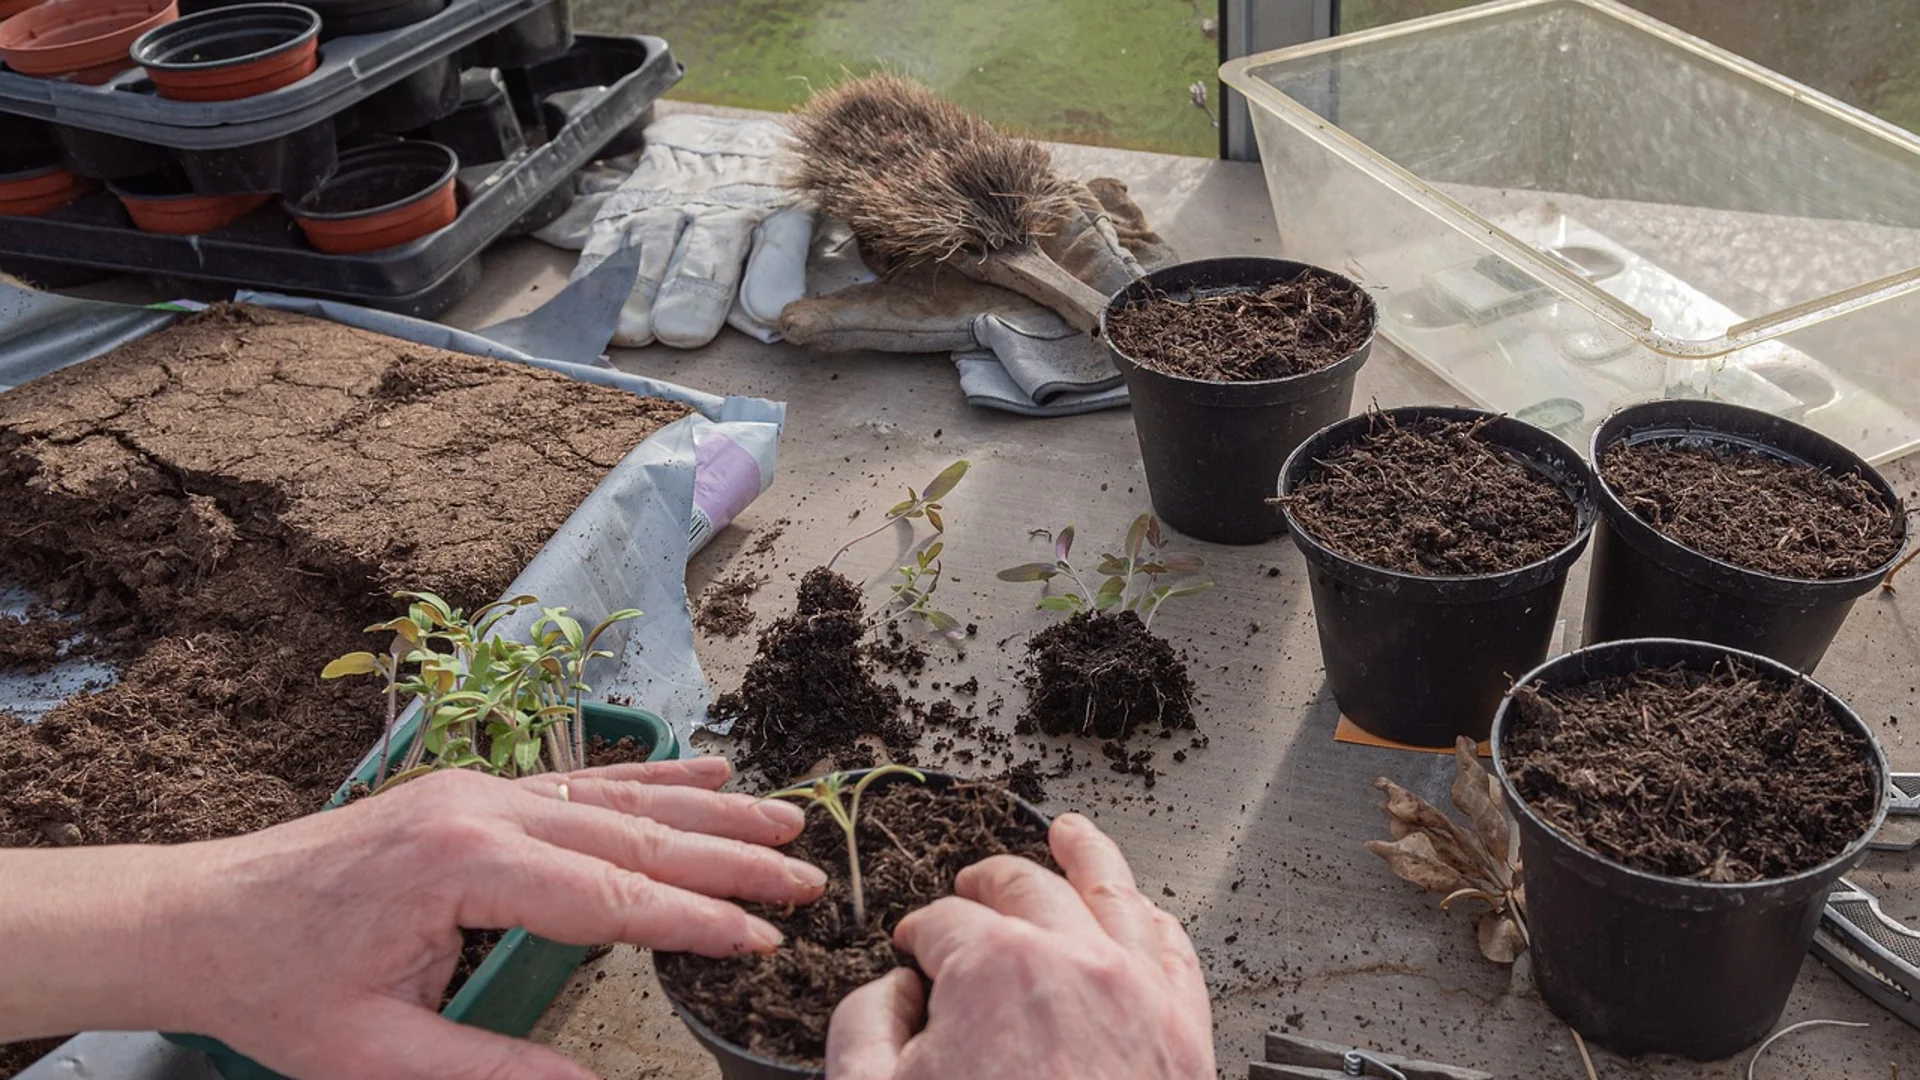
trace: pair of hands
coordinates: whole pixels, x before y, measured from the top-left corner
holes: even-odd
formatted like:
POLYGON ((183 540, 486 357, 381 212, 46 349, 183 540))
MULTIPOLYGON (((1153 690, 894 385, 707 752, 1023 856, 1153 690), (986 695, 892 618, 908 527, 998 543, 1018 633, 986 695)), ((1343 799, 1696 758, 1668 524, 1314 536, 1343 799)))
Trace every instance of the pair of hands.
MULTIPOLYGON (((825 879, 820 869, 772 850, 799 835, 805 816, 796 805, 718 792, 732 772, 724 759, 706 758, 535 776, 513 783, 466 772, 434 773, 373 799, 233 840, 168 848, 130 847, 0 853, 0 946, 17 981, 0 976, 0 1040, 74 1030, 158 1028, 208 1033, 280 1072, 307 1080, 591 1080, 592 1072, 547 1048, 452 1023, 436 1011, 462 948, 459 928, 524 928, 547 939, 579 944, 618 941, 714 956, 777 948, 780 933, 730 900, 792 905, 817 899, 825 879)), ((1192 1078, 1213 1076, 1208 1001, 1192 949, 1179 925, 1139 894, 1120 851, 1086 819, 1069 814, 1056 821, 1050 839, 1066 879, 1007 856, 965 870, 950 897, 904 920, 896 938, 937 981, 925 1030, 920 977, 902 969, 850 996, 833 1018, 829 1069, 836 1080, 976 1075, 1192 1078)))

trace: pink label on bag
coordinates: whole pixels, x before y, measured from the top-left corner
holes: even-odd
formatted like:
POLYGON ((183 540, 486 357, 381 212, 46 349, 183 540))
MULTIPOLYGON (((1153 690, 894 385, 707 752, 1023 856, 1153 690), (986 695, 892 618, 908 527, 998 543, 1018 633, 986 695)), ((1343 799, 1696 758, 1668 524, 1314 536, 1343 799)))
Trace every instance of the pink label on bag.
POLYGON ((707 516, 715 533, 726 526, 762 491, 760 467, 753 456, 724 435, 709 428, 696 436, 696 472, 694 496, 695 505, 707 516))

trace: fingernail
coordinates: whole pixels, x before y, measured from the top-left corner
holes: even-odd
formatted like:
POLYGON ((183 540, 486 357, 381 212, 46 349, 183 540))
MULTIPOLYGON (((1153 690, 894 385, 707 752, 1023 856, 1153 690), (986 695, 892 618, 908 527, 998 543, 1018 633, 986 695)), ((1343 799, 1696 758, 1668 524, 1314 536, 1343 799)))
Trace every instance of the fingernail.
POLYGON ((790 830, 805 827, 805 813, 801 808, 793 804, 777 800, 763 800, 757 804, 758 810, 765 820, 780 828, 790 830))
POLYGON ((822 890, 827 883, 827 874, 817 866, 800 860, 788 858, 786 862, 786 869, 791 880, 803 889, 812 890, 822 890))
POLYGON ((781 932, 771 924, 754 917, 749 917, 746 951, 766 953, 774 951, 783 944, 784 938, 781 932))

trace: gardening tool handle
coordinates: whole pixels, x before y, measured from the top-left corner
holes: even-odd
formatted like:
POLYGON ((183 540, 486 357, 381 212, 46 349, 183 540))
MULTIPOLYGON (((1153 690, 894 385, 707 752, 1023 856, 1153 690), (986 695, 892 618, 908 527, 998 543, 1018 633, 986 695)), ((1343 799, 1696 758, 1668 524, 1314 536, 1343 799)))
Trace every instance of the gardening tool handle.
POLYGON ((1074 276, 1036 247, 1030 246, 1000 249, 978 259, 959 259, 959 266, 968 276, 1014 291, 1052 309, 1078 330, 1089 333, 1096 329, 1109 299, 1074 276))
POLYGON ((1920 933, 1883 913, 1876 897, 1843 878, 1830 891, 1813 944, 1813 951, 1856 987, 1908 1023, 1920 1028, 1920 933))

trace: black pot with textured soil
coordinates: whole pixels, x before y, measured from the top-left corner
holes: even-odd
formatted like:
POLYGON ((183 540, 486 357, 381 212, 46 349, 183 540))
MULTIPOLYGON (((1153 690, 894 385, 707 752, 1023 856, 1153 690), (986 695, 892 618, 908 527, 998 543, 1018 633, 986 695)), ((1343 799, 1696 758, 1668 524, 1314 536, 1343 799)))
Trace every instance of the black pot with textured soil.
POLYGON ((1522 677, 1500 708, 1492 733, 1496 771, 1518 825, 1534 980, 1550 1008, 1585 1037, 1620 1054, 1671 1053, 1709 1061, 1739 1053, 1761 1039, 1780 1019, 1834 881, 1859 860, 1887 811, 1888 765, 1868 726, 1833 693, 1786 664, 1717 645, 1667 639, 1634 639, 1591 646, 1555 659, 1522 677))
POLYGON ((1377 321, 1376 304, 1359 284, 1334 272, 1297 262, 1262 258, 1218 258, 1175 265, 1150 274, 1114 295, 1102 314, 1100 332, 1126 381, 1154 512, 1168 525, 1189 536, 1218 543, 1253 544, 1273 538, 1286 526, 1269 500, 1283 461, 1310 434, 1349 414, 1355 377, 1369 354, 1377 321))
MULTIPOLYGON (((824 896, 813 904, 787 909, 748 907, 783 931, 787 942, 773 954, 711 959, 683 953, 655 953, 655 968, 670 1003, 696 1037, 715 1057, 725 1080, 820 1080, 831 1011, 843 997, 900 964, 890 936, 905 915, 952 893, 954 879, 962 868, 996 854, 1014 854, 1055 869, 1046 843, 1050 820, 996 782, 978 782, 940 773, 924 773, 925 782, 896 771, 876 778, 858 805, 857 831, 866 916, 864 925, 853 919, 846 833, 819 807, 810 808, 804 834, 784 850, 821 867, 830 876, 824 896)), ((849 786, 867 772, 862 770, 844 774, 849 786)))
POLYGON ((1763 412, 1718 402, 1677 400, 1632 405, 1615 412, 1594 432, 1592 449, 1600 514, 1586 606, 1585 641, 1661 636, 1703 640, 1759 653, 1804 671, 1813 671, 1856 601, 1885 578, 1907 540, 1907 521, 1900 499, 1888 482, 1859 456, 1811 429, 1763 412))
POLYGON ((1514 677, 1542 662, 1548 650, 1568 570, 1585 547, 1595 517, 1588 469, 1576 451, 1544 430, 1514 419, 1469 408, 1422 406, 1366 413, 1330 426, 1295 449, 1280 477, 1280 499, 1289 531, 1306 560, 1327 681, 1343 714, 1380 738, 1418 746, 1451 746, 1459 736, 1485 739, 1502 696, 1514 677))

